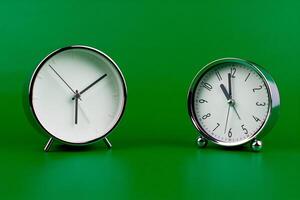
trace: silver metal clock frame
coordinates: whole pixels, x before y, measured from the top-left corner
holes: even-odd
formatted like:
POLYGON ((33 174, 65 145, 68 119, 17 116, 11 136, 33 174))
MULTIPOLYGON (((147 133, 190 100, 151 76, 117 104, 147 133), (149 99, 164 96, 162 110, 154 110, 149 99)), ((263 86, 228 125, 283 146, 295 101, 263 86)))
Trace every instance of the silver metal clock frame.
POLYGON ((102 139, 108 148, 112 148, 112 145, 108 139, 107 137, 110 132, 116 127, 124 113, 127 100, 127 88, 125 79, 120 69, 116 63, 107 55, 99 50, 92 47, 81 45, 74 45, 62 48, 61 48, 54 51, 47 55, 38 65, 32 75, 29 85, 29 99, 30 109, 35 119, 44 131, 50 138, 46 144, 44 148, 44 151, 49 151, 52 144, 53 144, 54 140, 57 140, 61 142, 69 145, 78 146, 88 145, 89 144, 94 143, 102 139), (55 55, 59 53, 71 49, 83 49, 91 51, 96 53, 102 56, 108 60, 115 68, 119 74, 121 78, 122 82, 123 94, 124 101, 122 107, 122 111, 119 116, 118 120, 113 127, 102 136, 93 140, 87 142, 81 143, 72 143, 58 138, 53 135, 42 125, 37 116, 34 109, 32 101, 32 91, 36 77, 39 71, 48 60, 55 55))
POLYGON ((188 94, 188 109, 189 115, 193 123, 196 128, 200 133, 200 135, 197 139, 197 143, 199 147, 205 147, 209 141, 219 145, 229 147, 243 145, 249 142, 251 147, 254 151, 260 151, 262 147, 262 143, 261 138, 267 134, 272 128, 276 122, 279 114, 280 103, 280 99, 279 92, 277 86, 275 82, 271 76, 265 69, 258 65, 252 62, 245 60, 237 58, 223 58, 213 61, 205 66, 197 74, 194 78, 190 86, 188 94), (269 106, 268 113, 267 117, 262 125, 257 132, 250 137, 243 141, 236 142, 232 143, 227 143, 216 139, 209 135, 201 126, 197 119, 194 108, 194 97, 195 91, 200 81, 204 74, 214 67, 220 64, 224 64, 225 63, 236 63, 250 68, 254 70, 263 80, 265 84, 268 91, 269 98, 269 106))

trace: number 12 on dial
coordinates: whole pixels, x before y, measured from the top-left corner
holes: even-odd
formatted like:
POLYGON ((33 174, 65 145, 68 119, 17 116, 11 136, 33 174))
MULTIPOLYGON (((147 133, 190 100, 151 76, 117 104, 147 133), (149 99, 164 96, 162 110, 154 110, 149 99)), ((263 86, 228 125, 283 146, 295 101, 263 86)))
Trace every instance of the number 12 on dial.
POLYGON ((263 147, 260 138, 272 128, 277 118, 280 105, 280 99, 278 90, 275 82, 270 75, 261 67, 251 62, 236 58, 223 58, 210 63, 200 70, 192 82, 189 90, 188 101, 188 110, 193 123, 197 129, 201 134, 197 140, 197 144, 201 147, 206 146, 208 140, 222 146, 237 146, 249 143, 254 151, 258 151, 263 147))

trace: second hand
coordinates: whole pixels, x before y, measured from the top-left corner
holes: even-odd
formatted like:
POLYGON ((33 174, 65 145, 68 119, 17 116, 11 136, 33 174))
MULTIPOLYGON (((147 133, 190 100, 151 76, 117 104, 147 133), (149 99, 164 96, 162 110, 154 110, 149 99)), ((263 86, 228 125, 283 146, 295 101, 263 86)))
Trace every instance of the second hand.
POLYGON ((228 121, 230 108, 232 106, 228 105, 228 109, 226 119, 225 127, 224 134, 226 133, 228 121))

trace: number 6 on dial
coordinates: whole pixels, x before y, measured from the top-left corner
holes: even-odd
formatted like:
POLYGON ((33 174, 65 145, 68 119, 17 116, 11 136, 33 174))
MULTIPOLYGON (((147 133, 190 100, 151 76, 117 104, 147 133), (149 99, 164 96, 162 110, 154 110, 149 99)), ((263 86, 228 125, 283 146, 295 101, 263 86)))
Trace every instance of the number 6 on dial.
POLYGON ((222 146, 235 146, 242 145, 246 143, 250 143, 253 150, 258 151, 263 147, 260 138, 272 128, 277 118, 280 105, 280 99, 278 90, 274 80, 263 68, 251 62, 236 58, 224 58, 212 62, 205 66, 195 77, 190 87, 188 97, 188 110, 193 123, 201 135, 197 140, 198 145, 202 147, 206 146, 208 140, 222 146))

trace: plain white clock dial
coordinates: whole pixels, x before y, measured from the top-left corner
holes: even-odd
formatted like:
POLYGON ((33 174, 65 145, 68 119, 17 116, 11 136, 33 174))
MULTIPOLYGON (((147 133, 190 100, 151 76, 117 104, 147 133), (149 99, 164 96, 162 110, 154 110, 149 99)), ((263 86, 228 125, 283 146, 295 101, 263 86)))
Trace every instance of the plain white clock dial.
POLYGON ((239 63, 227 62, 215 66, 206 71, 202 77, 199 80, 194 93, 194 111, 198 122, 202 130, 210 137, 214 140, 223 143, 232 144, 243 143, 256 134, 265 122, 268 116, 270 105, 270 99, 269 92, 263 77, 252 68, 243 65, 239 63), (229 95, 231 89, 231 96, 227 98, 226 95, 229 95))
POLYGON ((31 100, 32 108, 37 119, 44 129, 54 137, 65 142, 75 144, 82 144, 91 142, 103 137, 111 131, 119 121, 124 109, 126 98, 126 87, 124 79, 118 67, 109 57, 95 49, 89 47, 73 46, 74 47, 59 50, 51 54, 44 60, 40 64, 35 72, 31 82, 31 100))

